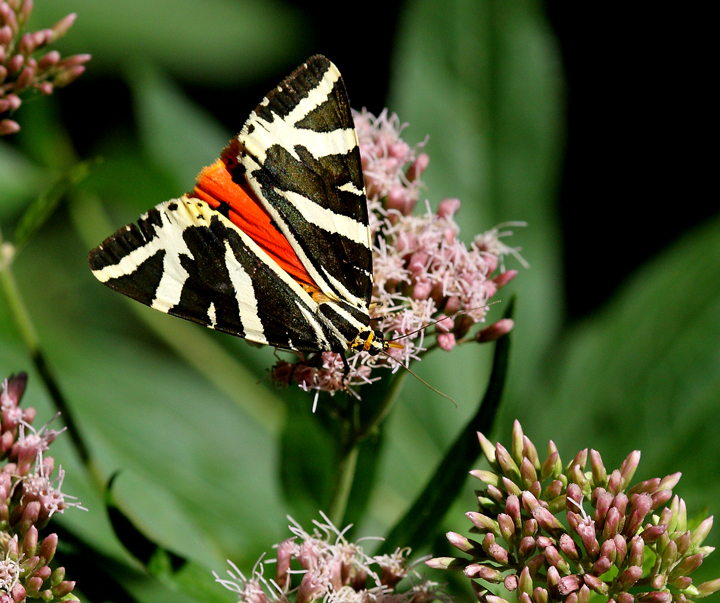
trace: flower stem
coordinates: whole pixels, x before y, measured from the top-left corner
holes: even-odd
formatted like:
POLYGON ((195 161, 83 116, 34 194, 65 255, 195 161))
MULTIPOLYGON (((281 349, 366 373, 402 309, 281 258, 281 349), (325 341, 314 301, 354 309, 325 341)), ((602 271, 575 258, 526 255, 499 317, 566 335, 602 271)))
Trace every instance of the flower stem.
POLYGON ((343 521, 354 479, 359 449, 357 443, 355 443, 344 451, 336 469, 336 476, 334 482, 334 489, 331 500, 329 510, 329 517, 334 525, 343 525, 343 521))
POLYGON ((45 384, 50 395, 57 409, 61 413, 69 435, 82 462, 92 473, 89 450, 79 431, 63 394, 42 350, 37 332, 23 300, 11 267, 15 248, 9 243, 3 243, 0 231, 0 287, 7 301, 9 310, 13 318, 22 340, 29 352, 32 361, 45 384))

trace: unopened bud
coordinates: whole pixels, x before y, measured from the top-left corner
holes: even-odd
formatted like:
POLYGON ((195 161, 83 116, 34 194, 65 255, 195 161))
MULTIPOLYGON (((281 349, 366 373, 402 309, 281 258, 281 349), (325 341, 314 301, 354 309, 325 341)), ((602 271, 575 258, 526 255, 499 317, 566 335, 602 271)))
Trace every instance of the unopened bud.
POLYGON ((507 334, 514 328, 514 321, 511 319, 501 319, 495 323, 479 331, 475 337, 475 338, 478 343, 484 343, 494 341, 507 334))
POLYGON ((0 120, 0 136, 2 136, 16 133, 21 129, 18 123, 12 120, 8 119, 0 120))
POLYGON ((77 16, 75 13, 71 13, 59 21, 54 25, 52 27, 53 34, 51 42, 54 42, 66 34, 75 21, 77 16))

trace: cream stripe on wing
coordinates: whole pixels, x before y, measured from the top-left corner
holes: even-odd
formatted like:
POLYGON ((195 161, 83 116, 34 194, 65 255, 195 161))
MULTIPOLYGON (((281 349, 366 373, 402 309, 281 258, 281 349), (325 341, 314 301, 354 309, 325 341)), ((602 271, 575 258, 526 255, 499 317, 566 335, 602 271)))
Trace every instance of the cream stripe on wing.
POLYGON ((330 209, 322 207, 317 203, 298 193, 291 191, 282 191, 282 195, 291 202, 308 222, 332 234, 339 234, 370 249, 371 245, 369 227, 354 219, 334 212, 330 209))
POLYGON ((251 278, 244 268, 238 261, 227 239, 225 245, 225 261, 231 282, 235 290, 235 295, 238 302, 240 317, 246 339, 260 343, 267 344, 268 342, 265 336, 262 322, 258 314, 258 305, 251 278))

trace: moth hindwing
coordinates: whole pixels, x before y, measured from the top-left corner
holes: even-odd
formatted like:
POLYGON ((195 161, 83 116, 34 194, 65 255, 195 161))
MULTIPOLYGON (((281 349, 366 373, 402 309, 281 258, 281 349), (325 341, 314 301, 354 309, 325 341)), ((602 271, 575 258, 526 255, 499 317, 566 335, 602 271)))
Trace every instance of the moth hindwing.
POLYGON ((243 127, 214 164, 201 170, 194 191, 156 206, 134 223, 121 229, 88 254, 93 275, 108 286, 154 308, 256 342, 292 350, 344 352, 349 348, 377 353, 388 347, 381 333, 371 330, 368 307, 372 290, 372 258, 367 206, 357 137, 345 88, 338 69, 322 55, 312 57, 270 92, 254 110, 243 127))

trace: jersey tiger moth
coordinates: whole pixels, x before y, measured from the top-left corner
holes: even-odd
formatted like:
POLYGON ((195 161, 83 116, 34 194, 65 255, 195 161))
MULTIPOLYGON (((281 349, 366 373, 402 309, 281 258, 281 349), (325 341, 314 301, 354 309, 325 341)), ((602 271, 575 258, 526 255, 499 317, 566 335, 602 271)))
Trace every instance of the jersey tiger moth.
POLYGON ((313 56, 265 96, 214 165, 201 170, 193 192, 159 204, 134 223, 125 226, 89 253, 89 263, 96 278, 111 288, 156 309, 255 342, 293 351, 333 351, 341 354, 347 371, 346 350, 365 351, 374 355, 395 346, 370 326, 369 306, 372 289, 372 253, 367 204, 357 136, 344 83, 337 68, 324 56, 313 56))

